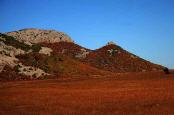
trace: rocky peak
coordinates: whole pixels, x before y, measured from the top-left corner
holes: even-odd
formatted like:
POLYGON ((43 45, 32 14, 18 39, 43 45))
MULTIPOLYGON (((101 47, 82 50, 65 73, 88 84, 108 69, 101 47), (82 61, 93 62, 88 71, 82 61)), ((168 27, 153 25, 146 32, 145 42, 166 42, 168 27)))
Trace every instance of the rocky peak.
POLYGON ((53 30, 44 30, 32 28, 28 28, 30 29, 23 29, 18 31, 10 32, 6 33, 7 35, 15 37, 16 39, 21 41, 33 43, 39 43, 44 42, 48 43, 63 42, 73 42, 73 40, 66 34, 62 32, 60 32, 53 30))
POLYGON ((108 45, 115 45, 117 44, 112 41, 111 41, 106 44, 108 45))

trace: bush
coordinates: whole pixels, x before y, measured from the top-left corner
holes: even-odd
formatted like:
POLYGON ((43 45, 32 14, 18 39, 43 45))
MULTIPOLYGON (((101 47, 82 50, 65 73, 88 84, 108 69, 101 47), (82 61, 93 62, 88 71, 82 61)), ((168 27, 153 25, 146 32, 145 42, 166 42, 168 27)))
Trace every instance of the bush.
POLYGON ((19 64, 14 66, 14 70, 17 72, 20 72, 19 68, 21 68, 21 66, 19 64))
POLYGON ((41 45, 37 44, 34 45, 33 44, 31 48, 33 52, 39 52, 41 49, 41 45))
POLYGON ((3 34, 0 33, 0 37, 5 38, 5 41, 3 41, 5 44, 10 45, 16 48, 19 48, 25 51, 28 51, 30 48, 30 46, 22 42, 18 42, 20 41, 16 40, 16 38, 14 38, 14 37, 3 34))
POLYGON ((25 51, 29 51, 30 50, 30 46, 25 44, 26 43, 20 43, 19 46, 19 48, 25 51))
POLYGON ((44 72, 48 73, 49 69, 50 68, 46 65, 42 68, 44 72))
POLYGON ((164 68, 163 70, 165 73, 166 74, 170 74, 170 73, 168 68, 164 68))
POLYGON ((24 43, 25 42, 21 42, 17 40, 15 40, 17 39, 11 36, 5 35, 7 34, 1 34, 0 32, 0 37, 5 38, 5 41, 1 40, 0 41, 3 41, 5 44, 10 45, 16 48, 19 48, 25 51, 29 51, 31 48, 33 51, 34 52, 39 52, 41 49, 41 45, 37 44, 31 46, 24 43))
POLYGON ((59 61, 63 61, 63 58, 59 57, 59 59, 58 57, 59 61))
POLYGON ((37 77, 35 72, 32 76, 34 78, 36 78, 37 77))
POLYGON ((38 63, 35 59, 32 61, 32 66, 35 67, 39 64, 38 63))

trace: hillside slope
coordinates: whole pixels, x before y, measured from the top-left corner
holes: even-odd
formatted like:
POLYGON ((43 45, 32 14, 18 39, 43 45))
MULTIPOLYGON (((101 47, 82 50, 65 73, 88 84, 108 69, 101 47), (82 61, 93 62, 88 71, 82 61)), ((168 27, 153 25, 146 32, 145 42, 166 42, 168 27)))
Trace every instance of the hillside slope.
MULTIPOLYGON (((60 50, 53 51, 51 48, 45 47, 44 43, 35 44, 28 42, 29 44, 23 41, 21 41, 11 36, 9 36, 5 34, 0 34, 0 71, 0 80, 15 80, 36 79, 46 79, 50 78, 71 77, 80 77, 84 76, 88 77, 93 76, 99 76, 103 75, 112 74, 112 73, 98 69, 82 63, 79 61, 71 57, 75 55, 75 52, 74 55, 67 55, 77 51, 81 48, 81 47, 73 43, 60 41, 55 43, 56 47, 60 50), (66 53, 61 53, 61 48, 66 48, 67 50, 64 52, 66 53), (75 47, 69 47, 73 45, 75 47), (59 44, 60 42, 60 45, 56 45, 57 44, 59 44), (70 51, 70 52, 65 52, 68 51, 70 51), (71 44, 69 45, 66 44, 71 44), (67 49, 72 49, 70 50, 67 49)), ((51 45, 54 50, 54 47, 53 42, 51 45)))
POLYGON ((131 53, 130 53, 119 46, 114 44, 109 44, 105 46, 94 51, 89 53, 85 59, 82 60, 85 62, 86 62, 91 65, 97 68, 110 71, 113 72, 137 72, 154 71, 161 70, 165 67, 155 64, 154 64, 139 57, 131 53))
POLYGON ((139 57, 125 50, 119 46, 114 44, 112 42, 101 48, 95 50, 91 50, 74 43, 72 39, 67 35, 63 33, 52 30, 30 29, 24 29, 19 31, 9 32, 5 34, 0 34, 0 79, 6 79, 10 80, 19 79, 38 79, 57 78, 69 76, 73 77, 74 76, 89 76, 87 77, 94 76, 100 76, 124 72, 136 72, 155 71, 159 71, 163 69, 163 66, 154 64, 139 57))

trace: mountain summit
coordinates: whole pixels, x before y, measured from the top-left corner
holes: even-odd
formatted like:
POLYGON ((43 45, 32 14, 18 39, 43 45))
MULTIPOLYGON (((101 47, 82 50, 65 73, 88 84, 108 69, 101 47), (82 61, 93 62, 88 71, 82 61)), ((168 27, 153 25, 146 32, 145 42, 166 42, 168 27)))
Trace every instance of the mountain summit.
POLYGON ((111 41, 106 44, 108 45, 115 45, 117 44, 112 41, 111 41))

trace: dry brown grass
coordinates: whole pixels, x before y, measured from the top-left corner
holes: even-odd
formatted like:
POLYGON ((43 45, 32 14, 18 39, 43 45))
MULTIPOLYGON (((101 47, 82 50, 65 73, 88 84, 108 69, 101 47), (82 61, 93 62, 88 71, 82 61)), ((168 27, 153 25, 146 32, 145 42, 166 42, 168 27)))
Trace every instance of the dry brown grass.
POLYGON ((39 115, 136 115, 152 115, 150 114, 159 115, 174 115, 174 75, 165 75, 162 73, 130 73, 128 74, 121 74, 114 77, 89 78, 79 79, 46 80, 38 81, 40 80, 32 81, 26 81, 4 82, 0 82, 0 114, 5 115, 32 115, 30 114, 39 115))

